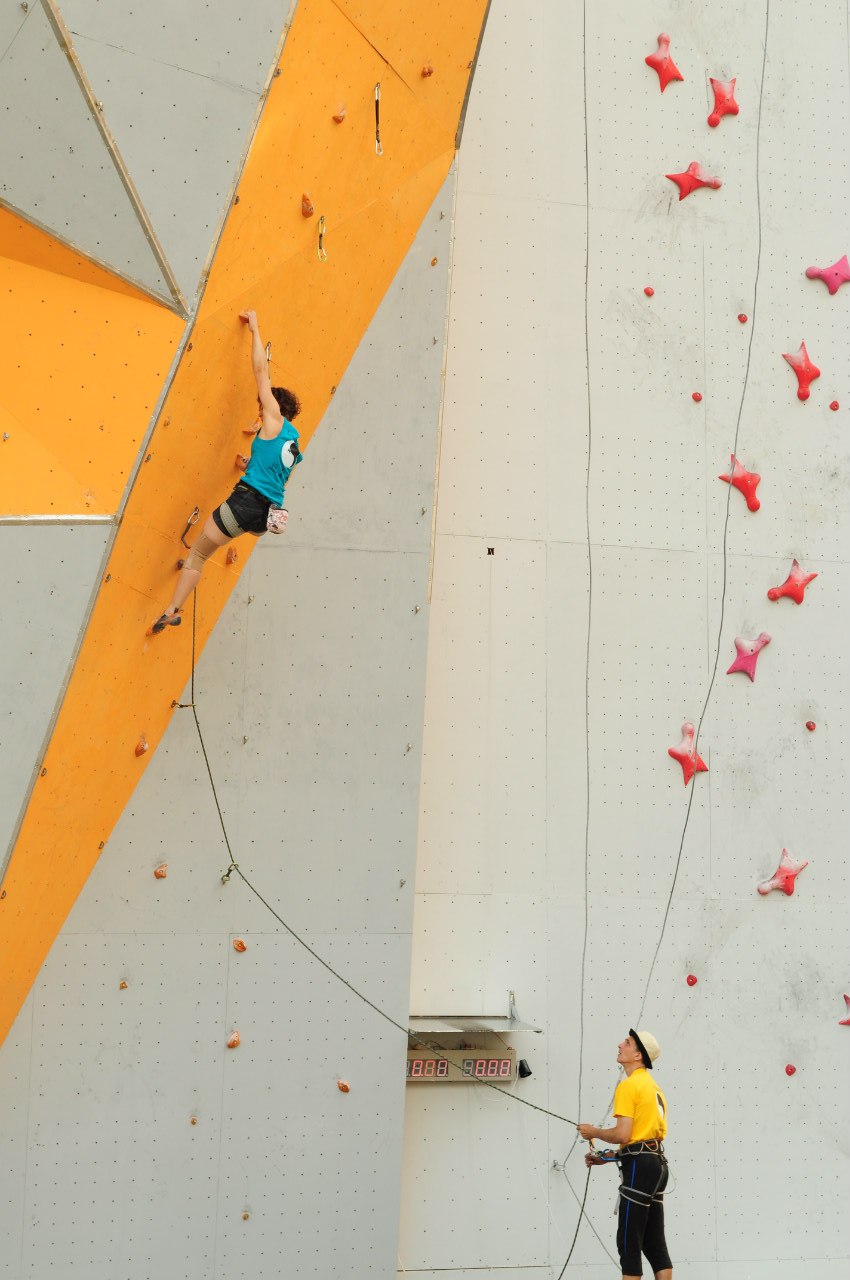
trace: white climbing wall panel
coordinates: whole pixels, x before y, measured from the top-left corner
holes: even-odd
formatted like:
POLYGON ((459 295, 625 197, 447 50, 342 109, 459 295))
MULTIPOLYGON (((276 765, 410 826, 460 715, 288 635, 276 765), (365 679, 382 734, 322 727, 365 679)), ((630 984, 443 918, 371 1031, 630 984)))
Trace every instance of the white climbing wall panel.
MULTIPOLYGON (((843 0, 643 4, 549 0, 527 7, 494 0, 471 95, 459 164, 429 643, 411 998, 413 1014, 505 1014, 512 989, 522 1018, 544 1030, 510 1037, 534 1073, 510 1092, 564 1116, 602 1123, 616 1082, 616 1044, 639 1019, 663 1045, 657 1072, 671 1109, 668 1238, 677 1273, 695 1280, 837 1279, 847 1275, 849 1028, 839 1026, 850 981, 846 863, 850 502, 850 284, 832 296, 805 268, 830 265, 850 249, 848 18, 843 0), (709 766, 690 794, 666 749, 679 743, 683 721, 701 721, 699 752, 709 766), (792 896, 756 893, 786 848, 808 863, 792 896), (761 477, 758 513, 721 480, 732 452, 761 477), (685 80, 664 91, 644 59, 664 30, 685 80), (753 681, 725 671, 735 656, 734 637, 770 633, 753 681), (766 599, 796 559, 817 576, 802 604, 766 599), (709 128, 710 78, 736 81, 740 114, 709 128), (804 342, 821 374, 804 404, 783 356, 804 342), (724 184, 680 200, 670 180, 695 160, 724 184)), ((571 1126, 470 1085, 408 1088, 399 1275, 559 1277, 575 1230, 586 1174, 571 1126)), ((596 1170, 567 1277, 616 1276, 613 1170, 596 1170)))
MULTIPOLYGON (((178 711, 47 960, 0 1054, 4 1158, 0 1171, 1 1280, 177 1280, 390 1277, 396 1267, 402 1152, 406 1037, 427 631, 427 598, 454 172, 429 212, 286 492, 291 519, 285 538, 256 549, 197 667, 195 699, 228 835, 243 873, 297 934, 402 1029, 392 1026, 310 956, 236 876, 221 885, 228 858, 190 708, 178 711), (234 1029, 242 1036, 238 1049, 225 1046, 234 1029)), ((52 584, 48 569, 64 544, 31 535, 29 577, 52 584)), ((245 416, 250 424, 256 405, 245 360, 245 416)))

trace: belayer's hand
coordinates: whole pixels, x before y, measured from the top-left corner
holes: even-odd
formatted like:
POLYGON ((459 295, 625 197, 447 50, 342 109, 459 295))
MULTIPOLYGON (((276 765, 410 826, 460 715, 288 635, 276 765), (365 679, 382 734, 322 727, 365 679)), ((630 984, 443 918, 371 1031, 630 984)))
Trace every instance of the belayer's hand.
POLYGON ((597 1129, 593 1124, 581 1123, 576 1126, 578 1132, 583 1139, 592 1139, 598 1136, 597 1129))
POLYGON ((592 1152, 585 1153, 584 1160, 586 1167, 588 1168, 605 1164, 606 1162, 602 1157, 592 1152))

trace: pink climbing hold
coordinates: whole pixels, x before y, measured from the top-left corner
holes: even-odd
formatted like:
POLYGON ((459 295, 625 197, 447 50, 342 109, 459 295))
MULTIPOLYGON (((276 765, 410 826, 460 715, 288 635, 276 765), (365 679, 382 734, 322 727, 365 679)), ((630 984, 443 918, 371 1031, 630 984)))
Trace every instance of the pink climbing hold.
POLYGON ((718 478, 738 489, 745 497, 747 506, 750 511, 755 512, 760 509, 760 502, 756 495, 756 490, 761 478, 760 474, 749 471, 743 467, 733 453, 730 457, 731 474, 727 475, 720 475, 718 478))
POLYGON ((645 57, 645 63, 657 72, 660 84, 660 91, 663 92, 671 81, 683 81, 684 79, 669 54, 670 36, 662 32, 657 39, 658 51, 645 57))
POLYGON ((647 297, 651 297, 654 296, 654 288, 651 286, 647 286, 644 288, 644 292, 647 297))
POLYGON ((739 313, 737 317, 738 320, 742 325, 747 323, 749 317, 744 313, 739 313))
POLYGON ((787 1064, 785 1068, 785 1072, 787 1076, 792 1077, 796 1072, 796 1067, 792 1064, 787 1064))
POLYGON ((696 985, 698 980, 696 976, 692 974, 688 974, 686 980, 688 986, 692 987, 696 985))
POLYGON ((698 189, 704 187, 718 189, 723 185, 720 179, 705 174, 698 162, 694 161, 690 164, 685 172, 664 175, 679 187, 679 201, 698 189))
POLYGON ((699 403, 702 401, 702 394, 697 391, 692 393, 692 398, 694 402, 699 403))
POLYGON ((783 848, 778 868, 771 878, 762 882, 757 886, 759 894, 765 896, 774 890, 782 890, 788 897, 794 894, 796 876, 809 864, 807 860, 798 863, 793 860, 787 849, 783 848))
POLYGON ((803 603, 806 587, 819 575, 815 573, 805 573, 801 568, 797 560, 793 558, 791 569, 787 578, 780 586, 770 588, 767 593, 768 600, 776 601, 783 597, 788 597, 799 605, 803 603))
POLYGON ((682 767, 684 784, 686 787, 697 772, 708 772, 708 767, 697 753, 695 741, 695 726, 690 722, 685 722, 682 727, 682 739, 678 747, 668 749, 668 755, 679 763, 682 767))
POLYGON ((846 1026, 850 1026, 850 996, 844 993, 844 1001, 845 1001, 847 1017, 843 1019, 839 1020, 839 1025, 846 1026))
POLYGON ((797 398, 802 401, 809 399, 811 382, 820 376, 820 369, 810 361, 804 341, 799 349, 796 353, 783 353, 783 357, 794 370, 798 380, 797 398))
POLYGON ((749 640, 742 637, 735 637, 736 657, 726 674, 742 672, 748 676, 752 682, 755 678, 756 665, 760 651, 770 642, 771 638, 768 633, 762 632, 754 640, 749 640))
POLYGON ((736 78, 728 82, 723 82, 710 77, 710 81, 714 94, 715 102, 714 109, 708 117, 708 125, 713 128, 719 124, 721 118, 726 115, 736 116, 739 112, 739 106, 734 97, 736 78))
POLYGON ((810 720, 805 722, 805 728, 810 732, 814 732, 816 728, 816 722, 810 720))
POLYGON ((847 255, 843 257, 831 266, 826 268, 808 267, 805 273, 808 279, 820 279, 827 285, 830 295, 834 295, 842 285, 850 280, 850 266, 847 255))

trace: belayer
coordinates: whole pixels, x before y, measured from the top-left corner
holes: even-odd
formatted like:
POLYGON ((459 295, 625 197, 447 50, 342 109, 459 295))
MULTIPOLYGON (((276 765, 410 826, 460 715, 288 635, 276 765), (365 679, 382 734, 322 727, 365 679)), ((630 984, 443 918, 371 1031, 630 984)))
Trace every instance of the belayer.
POLYGON ((587 1167, 616 1162, 620 1169, 619 1205, 617 1243, 623 1280, 635 1280, 643 1275, 641 1254, 645 1254, 657 1280, 672 1280, 672 1265, 665 1241, 663 1195, 668 1180, 668 1168, 662 1143, 667 1133, 667 1105, 664 1095, 649 1073, 660 1052, 657 1041, 649 1032, 632 1030, 618 1048, 617 1060, 627 1077, 617 1085, 613 1102, 614 1127, 606 1129, 583 1123, 577 1126, 579 1134, 592 1142, 595 1138, 619 1144, 616 1152, 601 1155, 592 1151, 584 1156, 587 1167))
POLYGON ((201 533, 196 537, 178 577, 171 602, 150 628, 150 634, 160 634, 166 627, 179 625, 182 619, 179 611, 197 585, 207 557, 245 532, 258 537, 268 531, 279 533, 286 527, 287 514, 283 507, 285 485, 294 467, 302 460, 298 434, 291 422, 301 410, 297 395, 285 388, 271 386, 266 355, 260 335, 255 310, 246 310, 238 314, 251 332, 251 362, 256 381, 259 410, 259 428, 252 442, 250 459, 242 479, 229 496, 207 519, 201 533))

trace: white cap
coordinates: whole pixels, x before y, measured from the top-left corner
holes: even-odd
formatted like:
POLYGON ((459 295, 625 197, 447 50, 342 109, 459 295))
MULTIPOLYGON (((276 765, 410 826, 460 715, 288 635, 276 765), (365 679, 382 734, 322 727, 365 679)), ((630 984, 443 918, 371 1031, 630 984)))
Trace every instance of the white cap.
POLYGON ((637 1031, 630 1027, 630 1032, 642 1054, 645 1066, 649 1067, 656 1061, 660 1054, 660 1047, 655 1037, 647 1031, 637 1031))

